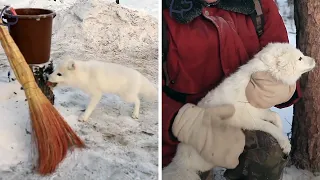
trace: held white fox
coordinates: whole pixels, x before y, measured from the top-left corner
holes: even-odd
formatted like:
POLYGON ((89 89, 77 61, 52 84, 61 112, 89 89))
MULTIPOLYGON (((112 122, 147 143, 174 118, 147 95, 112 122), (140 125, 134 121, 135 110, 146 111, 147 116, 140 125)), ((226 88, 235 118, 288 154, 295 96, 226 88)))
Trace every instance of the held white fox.
POLYGON ((73 60, 69 58, 59 64, 52 74, 49 77, 48 81, 52 83, 56 83, 59 85, 64 85, 78 88, 89 94, 91 97, 90 101, 84 113, 79 117, 79 121, 87 121, 93 111, 104 93, 108 93, 115 94, 125 101, 130 103, 134 103, 134 109, 131 117, 138 120, 140 108, 140 96, 142 96, 146 99, 152 101, 157 100, 157 90, 151 82, 138 71, 118 64, 92 60, 86 61, 73 60))
MULTIPOLYGON (((269 43, 246 64, 241 66, 237 71, 227 78, 218 86, 207 94, 197 105, 204 108, 213 107, 217 105, 230 104, 235 106, 236 112, 232 117, 225 120, 216 122, 226 125, 248 130, 259 130, 270 134, 276 139, 285 154, 290 154, 291 146, 289 139, 282 133, 282 122, 279 115, 269 109, 262 109, 253 107, 248 101, 245 94, 245 90, 250 80, 252 73, 265 71, 271 73, 273 77, 287 85, 294 85, 301 75, 312 70, 317 65, 313 58, 306 56, 297 48, 287 43, 269 43)), ((217 166, 201 157, 198 151, 189 144, 179 143, 175 157, 171 163, 163 169, 162 179, 167 180, 200 180, 197 171, 205 172, 217 166)), ((231 169, 236 167, 227 167, 231 169)))

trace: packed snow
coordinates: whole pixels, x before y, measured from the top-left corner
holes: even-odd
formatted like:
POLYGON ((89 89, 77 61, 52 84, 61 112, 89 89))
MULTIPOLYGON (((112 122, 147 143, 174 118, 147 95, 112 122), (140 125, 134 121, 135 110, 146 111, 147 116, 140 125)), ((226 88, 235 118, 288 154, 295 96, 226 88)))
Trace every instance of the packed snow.
MULTIPOLYGON (((66 159, 60 164, 56 172, 48 176, 41 178, 33 169, 35 159, 31 156, 35 151, 31 145, 31 128, 28 107, 23 90, 17 81, 9 82, 8 73, 11 69, 2 48, 0 48, 0 112, 1 116, 0 135, 0 179, 13 180, 35 179, 52 180, 103 180, 107 179, 118 180, 147 180, 158 179, 158 107, 157 102, 149 103, 142 101, 141 106, 141 114, 139 120, 133 120, 130 116, 133 109, 133 104, 124 102, 116 95, 106 94, 92 114, 88 122, 78 122, 77 118, 88 102, 88 96, 80 90, 68 87, 62 87, 54 90, 56 98, 55 106, 68 123, 85 142, 88 148, 83 150, 76 150, 68 154, 66 159)), ((116 5, 115 1, 97 0, 41 0, 30 0, 26 1, 18 0, 2 1, 0 5, 7 4, 17 7, 27 7, 48 8, 54 10, 58 15, 54 18, 51 58, 56 65, 63 56, 71 56, 80 60, 88 60, 92 59, 117 63, 131 67, 139 71, 156 85, 158 81, 158 39, 157 0, 142 1, 136 2, 120 0, 120 5, 116 5), (147 8, 142 13, 141 8, 147 8)))

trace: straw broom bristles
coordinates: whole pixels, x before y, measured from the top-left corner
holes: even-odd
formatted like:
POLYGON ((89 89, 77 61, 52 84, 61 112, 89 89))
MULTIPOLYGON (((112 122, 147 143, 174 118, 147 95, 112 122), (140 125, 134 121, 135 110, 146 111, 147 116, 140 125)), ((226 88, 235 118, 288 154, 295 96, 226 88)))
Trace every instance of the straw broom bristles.
POLYGON ((30 114, 33 130, 33 136, 38 149, 38 172, 43 175, 54 172, 57 166, 66 156, 69 146, 75 146, 81 148, 85 146, 82 140, 77 136, 59 113, 42 92, 36 83, 32 72, 25 60, 19 49, 10 35, 6 27, 0 25, 0 38, 1 44, 6 54, 10 64, 15 74, 17 79, 23 87, 29 106, 30 114))

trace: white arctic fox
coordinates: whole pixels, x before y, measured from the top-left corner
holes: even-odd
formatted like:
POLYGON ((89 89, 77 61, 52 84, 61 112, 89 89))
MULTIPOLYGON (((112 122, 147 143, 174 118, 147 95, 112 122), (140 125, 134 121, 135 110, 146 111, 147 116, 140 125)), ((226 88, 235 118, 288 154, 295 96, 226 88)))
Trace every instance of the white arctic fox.
MULTIPOLYGON (((226 79, 217 87, 208 93, 198 104, 199 107, 210 107, 223 104, 233 104, 236 110, 235 114, 229 119, 218 122, 231 126, 249 130, 259 130, 271 134, 278 142, 284 153, 289 154, 291 147, 289 140, 282 132, 282 123, 278 114, 268 109, 262 109, 256 108, 250 105, 245 95, 245 89, 249 82, 251 76, 254 72, 263 71, 268 71, 277 79, 289 85, 294 85, 301 75, 313 69, 316 64, 314 59, 308 56, 304 56, 302 52, 291 45, 286 43, 270 43, 258 53, 246 64, 240 67, 239 70, 226 79)), ((163 180, 193 180, 200 179, 196 172, 201 171, 206 171, 215 167, 215 165, 204 160, 194 148, 186 144, 181 143, 178 147, 176 155, 171 164, 164 168, 163 173, 163 180)))
POLYGON ((74 87, 82 90, 90 95, 91 99, 84 113, 79 117, 79 121, 87 121, 89 117, 102 97, 103 93, 109 93, 118 95, 124 100, 131 103, 134 103, 134 109, 131 117, 137 120, 139 116, 140 102, 139 94, 149 100, 157 100, 157 90, 151 82, 139 72, 133 69, 118 64, 92 60, 86 61, 73 60, 68 58, 57 66, 53 73, 49 77, 48 81, 52 83, 56 83, 59 85, 65 85, 74 87))

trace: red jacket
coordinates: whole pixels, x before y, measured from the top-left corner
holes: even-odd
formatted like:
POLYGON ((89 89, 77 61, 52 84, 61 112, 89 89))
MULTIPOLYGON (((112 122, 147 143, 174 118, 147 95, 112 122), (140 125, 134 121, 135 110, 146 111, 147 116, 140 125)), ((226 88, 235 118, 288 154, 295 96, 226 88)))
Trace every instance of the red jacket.
MULTIPOLYGON (((224 78, 237 70, 238 67, 245 63, 266 45, 271 42, 288 42, 287 32, 277 7, 273 0, 261 0, 265 20, 264 29, 264 33, 258 38, 252 20, 249 16, 212 7, 207 7, 202 10, 202 16, 197 17, 187 24, 180 24, 170 17, 168 10, 164 10, 164 17, 168 26, 168 35, 169 46, 167 58, 167 68, 170 81, 169 87, 176 91, 189 94, 187 98, 187 103, 197 103, 209 91, 219 84, 224 78)), ((170 98, 162 91, 162 166, 165 167, 170 163, 175 154, 178 142, 172 134, 171 129, 172 122, 178 111, 184 104, 176 101, 170 98)), ((279 108, 287 107, 298 101, 301 96, 299 83, 297 83, 297 90, 289 102, 275 106, 279 108)), ((162 81, 164 87, 164 77, 162 81)))

